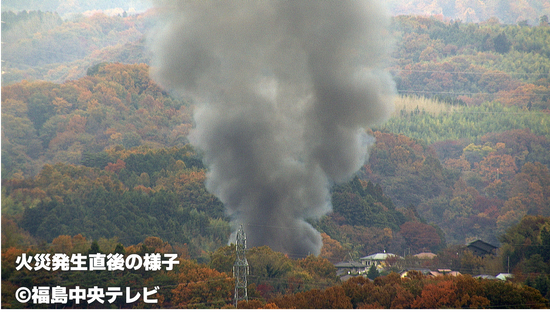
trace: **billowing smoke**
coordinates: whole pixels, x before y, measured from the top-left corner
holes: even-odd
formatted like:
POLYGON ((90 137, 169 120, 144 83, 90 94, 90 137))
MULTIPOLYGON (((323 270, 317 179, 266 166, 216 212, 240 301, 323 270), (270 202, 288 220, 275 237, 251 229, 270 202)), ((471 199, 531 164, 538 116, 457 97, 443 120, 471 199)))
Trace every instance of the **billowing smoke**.
POLYGON ((163 16, 163 25, 150 37, 153 56, 152 75, 161 85, 193 99, 196 108, 194 113, 195 127, 190 136, 191 143, 202 151, 208 169, 207 188, 222 201, 235 227, 243 223, 249 246, 269 245, 274 250, 297 256, 319 254, 322 244, 320 234, 305 220, 320 218, 331 210, 330 185, 347 181, 366 161, 368 147, 374 142, 363 129, 385 120, 392 110, 394 85, 388 73, 383 70, 390 46, 388 30, 389 15, 377 1, 338 0, 330 1, 158 1, 157 5, 163 16))

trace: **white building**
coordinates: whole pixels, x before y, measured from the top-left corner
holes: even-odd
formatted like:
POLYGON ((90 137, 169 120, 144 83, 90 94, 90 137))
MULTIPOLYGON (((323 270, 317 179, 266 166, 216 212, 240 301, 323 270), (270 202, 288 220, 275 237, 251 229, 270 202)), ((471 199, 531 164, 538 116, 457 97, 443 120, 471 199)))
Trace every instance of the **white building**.
POLYGON ((374 264, 377 267, 387 260, 390 257, 396 257, 397 259, 401 259, 403 258, 393 253, 389 253, 383 252, 385 253, 377 253, 367 256, 360 258, 360 262, 364 265, 368 267, 369 267, 374 264))
POLYGON ((346 261, 344 262, 340 262, 334 265, 337 269, 337 275, 343 275, 350 274, 354 275, 366 273, 367 271, 367 267, 363 264, 358 262, 350 261, 346 261))

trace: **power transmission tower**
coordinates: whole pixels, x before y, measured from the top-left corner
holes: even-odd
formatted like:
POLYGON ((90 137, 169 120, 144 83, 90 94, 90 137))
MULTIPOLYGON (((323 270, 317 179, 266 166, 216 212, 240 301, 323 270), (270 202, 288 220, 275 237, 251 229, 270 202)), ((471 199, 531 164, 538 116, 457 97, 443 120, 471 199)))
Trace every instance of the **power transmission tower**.
POLYGON ((248 262, 245 256, 246 250, 246 234, 244 233, 243 226, 241 225, 236 237, 236 260, 233 267, 233 273, 235 280, 234 303, 235 307, 237 307, 238 301, 245 300, 248 302, 247 289, 247 276, 249 272, 248 262))

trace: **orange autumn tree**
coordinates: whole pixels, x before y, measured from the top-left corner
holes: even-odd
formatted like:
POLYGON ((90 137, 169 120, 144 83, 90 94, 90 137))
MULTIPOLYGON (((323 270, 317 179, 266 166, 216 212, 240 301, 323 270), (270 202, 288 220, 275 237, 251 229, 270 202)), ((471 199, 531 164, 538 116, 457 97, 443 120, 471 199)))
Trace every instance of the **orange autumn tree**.
POLYGON ((509 198, 518 197, 522 199, 524 204, 527 204, 530 215, 543 215, 550 210, 550 172, 546 166, 538 162, 533 163, 527 162, 522 168, 520 173, 515 176, 511 182, 508 194, 509 198))
POLYGON ((413 252, 428 251, 436 251, 439 247, 441 243, 441 239, 436 230, 433 226, 426 224, 418 222, 414 222, 410 221, 412 222, 407 222, 402 225, 401 226, 400 234, 402 235, 406 242, 413 252))
POLYGON ((451 307, 453 303, 456 299, 455 289, 455 285, 452 280, 448 280, 440 282, 433 284, 427 284, 423 289, 421 294, 413 303, 411 307, 414 308, 425 308, 429 309, 451 307))
POLYGON ((523 84, 519 86, 512 90, 507 90, 500 92, 496 100, 501 103, 508 106, 516 106, 521 108, 537 110, 546 109, 548 108, 547 102, 544 98, 545 95, 548 95, 549 91, 547 87, 541 85, 533 84, 523 84))
POLYGON ((120 170, 125 168, 126 164, 123 160, 119 159, 115 162, 117 163, 113 163, 109 162, 107 166, 106 165, 105 170, 111 172, 118 173, 120 170))
POLYGON ((499 155, 495 153, 491 153, 480 161, 476 169, 480 175, 488 181, 493 181, 497 179, 508 179, 514 176, 518 170, 515 162, 513 157, 507 154, 499 155))
POLYGON ((273 303, 278 307, 284 309, 349 309, 353 308, 350 298, 346 296, 343 287, 336 286, 323 290, 315 289, 290 295, 286 295, 280 298, 273 299, 273 303))
POLYGON ((490 301, 484 295, 484 289, 482 281, 475 279, 468 275, 454 277, 438 277, 432 280, 428 279, 422 280, 425 284, 420 295, 412 302, 411 307, 416 308, 432 309, 441 308, 484 308, 490 306, 490 301))
POLYGON ((346 249, 342 246, 340 242, 331 238, 330 236, 325 233, 321 233, 323 244, 321 251, 320 256, 327 259, 333 263, 337 263, 344 260, 347 253, 346 249))
POLYGON ((181 260, 177 278, 178 284, 172 292, 172 303, 175 308, 220 308, 232 303, 232 293, 234 286, 234 279, 226 274, 207 267, 190 260, 181 260))

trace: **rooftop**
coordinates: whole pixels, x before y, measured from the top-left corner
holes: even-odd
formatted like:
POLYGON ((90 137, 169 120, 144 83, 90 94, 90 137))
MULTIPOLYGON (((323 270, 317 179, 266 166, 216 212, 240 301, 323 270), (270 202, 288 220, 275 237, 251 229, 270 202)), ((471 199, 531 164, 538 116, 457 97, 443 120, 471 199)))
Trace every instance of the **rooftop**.
POLYGON ((361 256, 360 260, 376 260, 381 261, 385 260, 389 257, 391 256, 395 256, 399 257, 398 255, 391 253, 376 253, 368 256, 362 257, 361 256))

